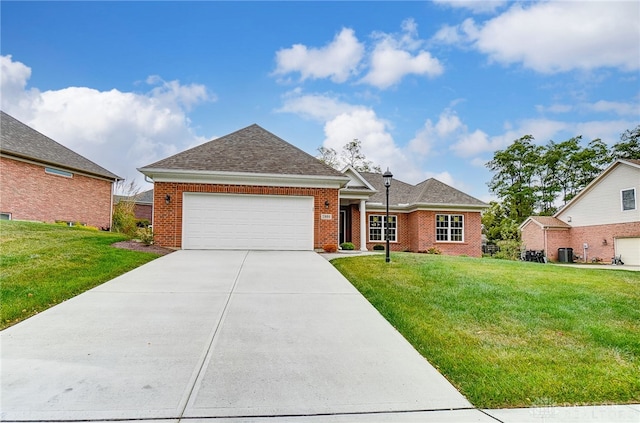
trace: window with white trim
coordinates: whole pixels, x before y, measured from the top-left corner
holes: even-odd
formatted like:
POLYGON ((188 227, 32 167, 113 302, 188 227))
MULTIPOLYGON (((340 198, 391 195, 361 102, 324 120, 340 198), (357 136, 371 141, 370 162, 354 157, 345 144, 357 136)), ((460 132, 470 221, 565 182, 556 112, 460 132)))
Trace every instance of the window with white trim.
POLYGON ((635 188, 621 190, 622 211, 636 210, 636 197, 635 188))
POLYGON ((436 241, 445 242, 464 242, 464 215, 444 214, 436 214, 436 241))
POLYGON ((47 167, 45 167, 45 173, 54 175, 59 176, 67 177, 68 178, 72 178, 73 174, 70 172, 55 168, 47 167))
POLYGON ((4 212, 0 212, 0 220, 11 220, 12 218, 11 213, 4 212))
MULTIPOLYGON (((369 215, 369 242, 382 241, 386 241, 385 236, 385 231, 386 215, 369 215)), ((389 242, 397 242, 397 217, 390 215, 388 228, 389 232, 389 242)))

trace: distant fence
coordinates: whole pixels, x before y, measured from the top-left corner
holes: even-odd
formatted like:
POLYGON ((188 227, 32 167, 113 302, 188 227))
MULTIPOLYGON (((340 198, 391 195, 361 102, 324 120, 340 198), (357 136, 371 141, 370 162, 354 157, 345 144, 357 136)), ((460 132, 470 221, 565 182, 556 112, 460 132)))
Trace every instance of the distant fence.
POLYGON ((485 244, 483 245, 482 246, 482 250, 483 254, 488 254, 492 256, 496 253, 500 251, 500 249, 497 245, 493 244, 485 244))

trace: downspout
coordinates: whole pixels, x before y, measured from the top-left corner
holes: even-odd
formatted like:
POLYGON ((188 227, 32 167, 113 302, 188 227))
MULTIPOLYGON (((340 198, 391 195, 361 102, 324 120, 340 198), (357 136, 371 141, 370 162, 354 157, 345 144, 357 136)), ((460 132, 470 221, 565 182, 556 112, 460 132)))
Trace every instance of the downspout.
MULTIPOLYGON (((154 190, 154 195, 152 199, 152 214, 151 225, 153 231, 153 226, 155 219, 155 188, 154 190)), ((150 180, 146 174, 145 173, 144 178, 145 182, 149 183, 153 185, 154 185, 154 182, 151 178, 150 180)))

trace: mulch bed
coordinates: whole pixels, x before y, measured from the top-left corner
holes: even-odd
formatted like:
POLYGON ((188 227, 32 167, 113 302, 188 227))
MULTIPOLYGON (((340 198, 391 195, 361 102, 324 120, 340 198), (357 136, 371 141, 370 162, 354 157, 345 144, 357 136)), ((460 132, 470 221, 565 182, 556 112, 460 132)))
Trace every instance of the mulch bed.
POLYGON ((175 250, 154 245, 145 245, 144 243, 133 240, 129 240, 127 241, 123 241, 112 244, 112 246, 118 248, 152 253, 162 255, 166 255, 175 251, 175 250))

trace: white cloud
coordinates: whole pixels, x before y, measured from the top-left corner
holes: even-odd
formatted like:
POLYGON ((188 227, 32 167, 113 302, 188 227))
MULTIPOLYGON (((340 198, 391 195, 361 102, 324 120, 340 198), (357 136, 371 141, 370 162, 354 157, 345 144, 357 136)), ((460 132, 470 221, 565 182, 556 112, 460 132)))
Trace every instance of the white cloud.
POLYGON ((635 128, 638 124, 637 120, 632 120, 599 121, 580 122, 573 125, 573 130, 576 135, 583 135, 583 140, 588 142, 594 139, 598 138, 610 145, 614 144, 620 141, 620 135, 625 130, 635 128))
POLYGON ((469 42, 480 51, 488 55, 491 60, 504 64, 520 63, 525 67, 543 73, 551 73, 575 70, 589 70, 606 67, 618 68, 624 71, 634 71, 640 68, 640 50, 637 43, 640 38, 640 3, 633 1, 599 2, 571 1, 546 1, 537 3, 516 3, 505 12, 480 24, 468 19, 456 28, 444 27, 434 36, 434 40, 449 43, 469 42))
POLYGON ((519 122, 515 125, 508 125, 502 134, 491 136, 479 129, 469 133, 462 134, 450 147, 458 156, 473 158, 470 162, 475 163, 475 159, 484 154, 492 154, 496 151, 507 147, 515 140, 525 135, 533 135, 537 144, 545 144, 551 140, 558 142, 566 140, 572 137, 581 135, 586 143, 594 139, 599 138, 610 146, 620 140, 621 128, 633 128, 638 124, 632 120, 569 122, 545 119, 527 119, 519 122))
POLYGON ((404 156, 388 131, 388 123, 378 117, 374 111, 363 107, 349 112, 339 114, 334 118, 326 122, 324 126, 325 138, 323 145, 330 148, 340 151, 345 144, 354 139, 360 140, 362 144, 362 151, 368 159, 381 166, 386 167, 405 160, 404 156))
POLYGON ((537 111, 543 113, 543 112, 560 113, 567 113, 572 111, 600 113, 609 113, 621 116, 628 116, 632 117, 640 115, 640 104, 637 102, 623 102, 603 100, 599 100, 592 103, 578 103, 574 105, 564 104, 554 104, 547 106, 539 105, 535 106, 537 111))
POLYGON ((586 105, 587 108, 593 111, 598 112, 611 112, 621 116, 640 116, 640 105, 637 103, 615 102, 611 101, 601 100, 594 103, 586 105))
POLYGON ((363 108, 360 106, 355 106, 341 101, 328 95, 322 94, 302 94, 301 90, 297 89, 283 95, 284 103, 282 107, 276 111, 291 113, 295 114, 318 121, 323 122, 333 119, 339 114, 351 112, 363 108))
POLYGON ((164 81, 158 77, 150 77, 147 81, 151 86, 150 91, 146 93, 123 92, 118 90, 100 91, 86 87, 72 87, 41 92, 35 88, 26 88, 32 70, 20 62, 13 62, 10 56, 0 56, 2 64, 1 106, 3 110, 21 121, 121 177, 134 180, 143 186, 143 176, 135 169, 181 151, 183 148, 207 141, 194 133, 184 111, 199 103, 213 99, 204 86, 197 84, 182 85, 177 81, 164 81))
POLYGON ((446 5, 455 8, 463 8, 468 9, 475 13, 489 13, 493 12, 500 7, 507 3, 507 1, 499 0, 494 1, 478 0, 432 0, 436 3, 446 5))
POLYGON ((428 118, 423 127, 417 132, 415 137, 409 141, 408 147, 410 151, 424 157, 428 155, 436 143, 447 140, 456 132, 467 129, 455 112, 450 109, 445 109, 440 115, 438 120, 435 124, 428 118))
POLYGON ((567 113, 573 110, 574 106, 566 104, 553 104, 550 106, 536 105, 536 110, 541 113, 545 112, 558 113, 567 113))
POLYGON ((273 75, 285 75, 291 73, 300 73, 300 80, 328 78, 337 83, 344 83, 364 69, 368 70, 367 74, 359 81, 383 89, 396 85, 406 76, 411 74, 432 77, 442 74, 444 69, 439 60, 420 48, 425 42, 418 37, 417 25, 413 19, 402 21, 400 33, 392 34, 377 32, 372 33, 373 45, 365 64, 365 45, 359 42, 354 33, 353 29, 343 28, 330 43, 320 48, 308 47, 301 44, 296 44, 289 48, 276 51, 276 68, 273 75))
POLYGON ((407 75, 412 74, 432 77, 439 76, 445 70, 439 60, 435 58, 427 51, 421 50, 413 54, 424 42, 417 37, 417 26, 411 18, 402 22, 402 34, 391 34, 377 33, 373 35, 377 40, 369 61, 370 69, 368 73, 361 81, 377 87, 381 89, 385 89, 397 84, 407 75))
POLYGON ((392 124, 376 115, 375 111, 366 106, 350 104, 325 94, 309 94, 303 95, 300 90, 295 90, 284 96, 284 106, 277 111, 291 113, 316 120, 324 123, 324 139, 323 146, 340 152, 345 144, 355 139, 360 140, 362 151, 368 160, 384 169, 388 167, 406 182, 418 182, 424 179, 425 172, 421 170, 413 154, 406 154, 405 150, 396 143, 390 132, 392 124))
POLYGON ((336 35, 332 42, 321 48, 310 48, 301 44, 296 44, 289 48, 280 50, 276 52, 277 67, 274 73, 278 75, 282 75, 293 72, 300 72, 302 80, 308 79, 329 78, 334 82, 339 83, 345 82, 350 76, 357 73, 359 64, 364 54, 364 47, 356 38, 353 29, 343 28, 340 33, 336 35))

